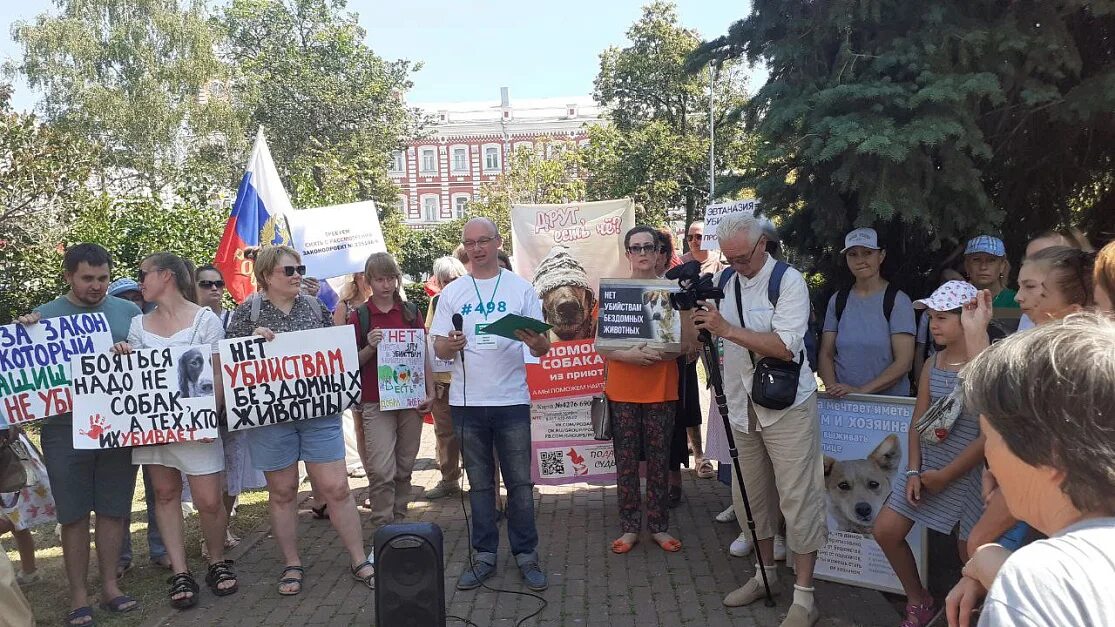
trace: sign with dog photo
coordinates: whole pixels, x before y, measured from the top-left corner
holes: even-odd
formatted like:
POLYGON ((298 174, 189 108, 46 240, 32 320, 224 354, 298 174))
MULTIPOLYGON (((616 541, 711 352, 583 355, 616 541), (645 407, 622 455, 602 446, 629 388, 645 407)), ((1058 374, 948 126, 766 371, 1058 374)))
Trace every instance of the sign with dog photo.
POLYGON ((645 344, 649 347, 669 352, 679 351, 681 346, 681 313, 673 308, 670 302, 670 295, 679 291, 678 283, 662 279, 617 279, 607 278, 600 281, 600 308, 596 342, 597 349, 625 349, 645 344))
POLYGON ((204 345, 153 349, 137 349, 126 355, 106 353, 82 356, 74 361, 72 387, 74 403, 73 420, 73 444, 75 449, 107 449, 195 441, 219 437, 215 399, 211 346, 204 345))
MULTIPOLYGON (((818 400, 824 462, 829 534, 827 544, 818 554, 815 576, 819 579, 902 594, 902 586, 882 551, 871 535, 876 519, 889 497, 895 477, 906 470, 908 437, 915 399, 889 396, 851 395, 840 399, 822 396, 818 400)), ((926 534, 923 526, 915 525, 907 538, 915 557, 922 580, 926 578, 926 534)))

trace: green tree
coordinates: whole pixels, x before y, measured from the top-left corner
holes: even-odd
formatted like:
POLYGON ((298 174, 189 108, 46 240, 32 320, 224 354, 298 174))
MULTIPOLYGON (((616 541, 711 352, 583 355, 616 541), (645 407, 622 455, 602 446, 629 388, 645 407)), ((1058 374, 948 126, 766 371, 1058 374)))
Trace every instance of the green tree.
POLYGON ((644 7, 642 17, 626 32, 630 44, 623 48, 611 47, 600 54, 600 71, 595 80, 595 99, 608 110, 609 125, 590 131, 591 142, 584 161, 589 172, 588 195, 597 198, 632 196, 640 206, 639 223, 664 223, 669 208, 685 206, 687 224, 698 217, 709 196, 709 96, 711 80, 714 100, 712 115, 715 132, 715 169, 718 174, 715 196, 733 195, 740 188, 735 174, 747 161, 752 147, 743 127, 737 123, 738 112, 745 101, 742 72, 737 63, 723 63, 717 70, 714 82, 711 71, 690 73, 685 63, 701 42, 696 32, 681 25, 673 2, 656 1, 644 7))
POLYGON ((31 22, 18 22, 12 29, 13 38, 23 49, 22 59, 7 66, 7 71, 22 73, 31 87, 43 91, 40 107, 46 120, 88 142, 102 147, 100 173, 106 189, 153 194, 176 191, 179 185, 199 183, 182 177, 187 165, 194 162, 193 173, 209 170, 199 163, 228 165, 230 148, 243 141, 228 99, 209 92, 219 91, 228 72, 215 53, 219 43, 206 18, 204 0, 137 0, 125 3, 114 0, 55 0, 57 14, 44 13, 31 22))
POLYGON ((1003 229, 1010 251, 1020 251, 1026 238, 1045 228, 1075 221, 1098 231, 1115 231, 1115 126, 1110 115, 1115 108, 1115 2, 1074 0, 1035 2, 976 1, 906 2, 882 0, 805 3, 788 0, 755 0, 750 16, 734 24, 726 35, 706 43, 692 56, 690 70, 739 59, 768 66, 771 78, 748 104, 746 124, 762 136, 753 167, 744 172, 767 208, 782 219, 788 242, 800 251, 823 255, 821 269, 833 269, 838 242, 852 226, 876 226, 890 243, 900 276, 916 275, 942 256, 939 251, 979 232, 1003 229))

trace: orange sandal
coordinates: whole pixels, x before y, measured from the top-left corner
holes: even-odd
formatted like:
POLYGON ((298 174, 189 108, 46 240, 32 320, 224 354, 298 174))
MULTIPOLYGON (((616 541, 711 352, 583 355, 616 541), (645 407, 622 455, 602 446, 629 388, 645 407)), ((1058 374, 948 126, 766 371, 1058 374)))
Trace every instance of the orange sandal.
POLYGON ((611 549, 614 554, 624 554, 631 551, 638 541, 639 540, 629 543, 625 542, 621 539, 617 539, 612 544, 611 549))
POLYGON ((664 541, 654 540, 664 551, 671 552, 677 552, 681 550, 682 544, 679 540, 673 538, 664 541))

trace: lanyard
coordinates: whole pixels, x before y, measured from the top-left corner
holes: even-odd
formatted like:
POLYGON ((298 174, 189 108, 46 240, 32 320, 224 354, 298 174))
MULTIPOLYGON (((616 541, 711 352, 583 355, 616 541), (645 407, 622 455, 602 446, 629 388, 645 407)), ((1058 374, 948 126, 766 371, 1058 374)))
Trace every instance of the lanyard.
MULTIPOLYGON (((488 316, 488 312, 483 299, 479 291, 475 277, 470 276, 474 285, 474 289, 479 300, 480 310, 486 321, 488 316)), ((494 310, 494 301, 502 276, 502 267, 497 275, 497 280, 489 301, 487 305, 492 305, 494 310)))

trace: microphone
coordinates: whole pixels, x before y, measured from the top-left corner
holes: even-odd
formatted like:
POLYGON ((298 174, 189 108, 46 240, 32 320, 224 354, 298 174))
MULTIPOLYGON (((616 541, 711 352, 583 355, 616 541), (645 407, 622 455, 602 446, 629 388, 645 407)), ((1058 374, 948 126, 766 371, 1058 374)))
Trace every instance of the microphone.
MULTIPOLYGON (((452 317, 452 323, 455 330, 459 332, 463 332, 463 316, 459 313, 455 313, 452 317)), ((463 349, 460 352, 462 363, 464 360, 464 354, 463 349)))

